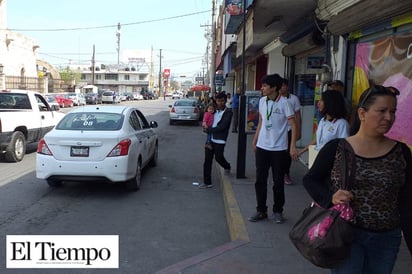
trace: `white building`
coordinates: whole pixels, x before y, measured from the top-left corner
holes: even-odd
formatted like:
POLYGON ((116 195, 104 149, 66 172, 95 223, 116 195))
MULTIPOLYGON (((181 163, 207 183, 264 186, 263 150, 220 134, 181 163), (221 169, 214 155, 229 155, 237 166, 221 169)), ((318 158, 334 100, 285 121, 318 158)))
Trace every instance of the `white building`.
POLYGON ((38 77, 36 62, 37 58, 37 50, 39 47, 38 43, 33 39, 18 33, 14 32, 8 30, 7 19, 7 0, 0 0, 0 62, 3 66, 3 73, 7 76, 34 77, 38 77))

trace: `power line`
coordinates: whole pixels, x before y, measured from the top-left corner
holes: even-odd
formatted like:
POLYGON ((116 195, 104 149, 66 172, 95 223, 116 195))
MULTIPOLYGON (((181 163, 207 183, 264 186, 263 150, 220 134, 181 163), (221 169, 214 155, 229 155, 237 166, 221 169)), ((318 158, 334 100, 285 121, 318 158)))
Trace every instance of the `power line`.
MULTIPOLYGON (((1 30, 17 31, 32 32, 50 32, 69 31, 73 31, 86 30, 97 29, 112 28, 116 27, 117 28, 119 24, 115 24, 113 25, 100 26, 92 27, 88 27, 68 28, 46 29, 0 29, 1 30)), ((185 17, 201 14, 206 13, 211 11, 209 10, 205 10, 207 11, 203 11, 186 14, 169 17, 142 21, 130 23, 120 24, 120 26, 126 26, 142 24, 157 22, 170 20, 185 17)))

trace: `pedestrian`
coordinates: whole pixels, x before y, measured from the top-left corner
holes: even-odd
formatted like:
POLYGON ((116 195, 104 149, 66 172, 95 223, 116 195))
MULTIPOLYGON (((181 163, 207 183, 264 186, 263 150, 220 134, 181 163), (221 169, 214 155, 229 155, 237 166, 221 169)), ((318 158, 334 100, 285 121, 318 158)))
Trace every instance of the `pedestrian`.
POLYGON ((373 273, 388 274, 392 273, 403 235, 412 256, 412 170, 411 151, 406 144, 390 138, 385 135, 391 128, 395 120, 398 90, 392 87, 372 86, 363 92, 359 100, 353 127, 355 134, 344 139, 335 139, 323 146, 314 162, 313 166, 303 178, 303 185, 317 204, 328 209, 332 205, 348 203, 354 212, 354 219, 353 224, 355 235, 352 243, 350 256, 342 264, 332 271, 332 273, 348 273, 352 274, 373 273), (354 181, 350 182, 350 190, 343 190, 339 187, 342 181, 342 174, 341 167, 343 159, 342 152, 338 153, 338 144, 342 141, 347 142, 348 147, 352 147, 355 159, 354 181))
POLYGON ((222 93, 218 93, 215 98, 216 102, 216 110, 214 114, 214 119, 212 127, 209 127, 204 129, 206 133, 211 133, 212 135, 211 141, 212 149, 205 148, 205 157, 203 167, 203 182, 198 188, 209 188, 213 187, 211 179, 211 175, 213 158, 215 158, 218 164, 224 168, 226 172, 230 173, 231 167, 230 163, 225 159, 224 155, 224 151, 232 117, 232 111, 225 108, 226 98, 226 94, 222 93))
MULTIPOLYGON (((295 113, 295 121, 297 129, 296 132, 297 132, 296 141, 300 140, 301 136, 301 113, 300 111, 301 107, 299 99, 297 96, 289 92, 288 84, 288 80, 284 78, 282 84, 282 86, 280 91, 281 95, 289 101, 295 113)), ((288 123, 288 147, 286 156, 285 167, 284 184, 290 185, 293 183, 290 174, 290 169, 292 161, 290 154, 291 137, 292 137, 291 127, 288 123)))
POLYGON ((232 110, 232 97, 230 93, 225 94, 227 95, 226 108, 232 110))
POLYGON ((233 120, 233 124, 232 131, 233 133, 237 133, 238 132, 238 128, 239 110, 239 98, 241 91, 240 87, 239 86, 236 90, 236 92, 233 96, 232 102, 233 120))
POLYGON ((292 132, 290 154, 293 160, 297 160, 296 140, 297 132, 297 127, 294 116, 295 112, 287 99, 280 95, 280 91, 283 79, 277 74, 273 74, 264 76, 261 81, 262 85, 262 96, 259 101, 259 122, 253 140, 252 146, 255 152, 256 166, 256 176, 255 189, 257 202, 256 213, 248 219, 249 221, 254 222, 268 218, 266 201, 267 199, 267 187, 268 173, 270 168, 272 169, 273 187, 272 186, 274 203, 273 208, 274 218, 276 223, 281 223, 284 221, 283 214, 283 207, 285 203, 284 182, 284 166, 288 145, 288 134, 287 127, 289 122, 292 132))
POLYGON ((345 117, 349 122, 351 117, 352 106, 351 101, 346 98, 344 92, 344 84, 342 81, 338 80, 333 80, 327 84, 327 90, 334 90, 340 92, 344 98, 344 100, 346 111, 346 117, 345 117))
POLYGON ((344 99, 343 95, 341 93, 334 90, 327 90, 321 94, 321 98, 318 102, 317 106, 320 114, 322 118, 319 122, 316 130, 315 139, 311 141, 308 145, 298 152, 299 156, 308 151, 310 146, 314 145, 315 152, 318 152, 325 144, 331 140, 338 138, 345 138, 349 136, 349 132, 350 128, 349 124, 345 117, 346 117, 346 111, 344 99))
MULTIPOLYGON (((215 106, 213 103, 209 103, 207 106, 206 111, 204 114, 202 124, 203 129, 206 129, 213 126, 214 116, 215 110, 215 106)), ((207 133, 207 139, 205 145, 206 148, 212 150, 213 148, 211 142, 212 133, 207 133)))

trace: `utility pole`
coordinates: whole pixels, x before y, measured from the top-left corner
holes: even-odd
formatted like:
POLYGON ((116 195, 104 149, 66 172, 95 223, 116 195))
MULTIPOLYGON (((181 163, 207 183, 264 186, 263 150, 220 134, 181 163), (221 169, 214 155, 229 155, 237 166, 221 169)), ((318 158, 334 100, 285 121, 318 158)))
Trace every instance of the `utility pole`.
POLYGON ((117 63, 119 66, 120 62, 120 57, 119 59, 120 53, 120 37, 121 31, 120 33, 121 26, 119 21, 117 28, 116 37, 117 35, 117 63))
POLYGON ((151 52, 150 67, 149 84, 149 88, 153 93, 153 45, 151 48, 151 52))
MULTIPOLYGON (((211 33, 211 29, 212 25, 208 24, 199 26, 206 28, 205 31, 204 37, 206 38, 207 42, 205 58, 202 62, 202 65, 206 64, 206 75, 210 75, 209 66, 210 66, 209 62, 209 58, 210 44, 212 40, 211 33)), ((205 81, 205 84, 209 85, 210 79, 207 80, 209 81, 205 81)))
POLYGON ((246 19, 247 21, 246 12, 246 0, 243 0, 243 21, 242 32, 243 36, 242 51, 242 63, 241 94, 239 104, 239 123, 238 144, 237 159, 237 163, 236 178, 245 178, 245 171, 246 161, 245 163, 246 155, 246 143, 247 137, 245 128, 246 124, 246 98, 245 94, 246 86, 246 82, 245 78, 246 72, 246 58, 245 54, 246 50, 245 46, 246 42, 246 19))
MULTIPOLYGON (((159 95, 157 96, 161 96, 161 90, 162 74, 162 49, 158 50, 160 51, 159 60, 160 58, 159 67, 159 76, 158 83, 159 91, 159 95)), ((164 94, 164 98, 165 100, 165 96, 164 94)))
POLYGON ((94 85, 95 81, 95 45, 93 45, 92 61, 91 59, 92 63, 92 83, 90 84, 94 85))
POLYGON ((212 47, 211 46, 212 51, 211 58, 211 67, 209 72, 210 74, 209 76, 210 80, 210 84, 212 88, 212 93, 216 91, 215 83, 215 79, 216 65, 215 63, 216 57, 216 30, 215 13, 216 5, 215 0, 212 0, 212 47))

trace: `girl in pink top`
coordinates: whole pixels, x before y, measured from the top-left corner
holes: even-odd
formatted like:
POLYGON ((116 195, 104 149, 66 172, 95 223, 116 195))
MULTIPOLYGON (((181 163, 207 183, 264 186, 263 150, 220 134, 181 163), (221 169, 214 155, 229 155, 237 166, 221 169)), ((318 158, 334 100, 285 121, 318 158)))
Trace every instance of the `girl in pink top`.
MULTIPOLYGON (((215 109, 215 105, 213 103, 209 103, 207 107, 207 111, 204 113, 202 125, 203 129, 208 128, 213 126, 215 109)), ((211 142, 211 134, 209 133, 208 132, 205 147, 209 149, 213 149, 211 142)))

